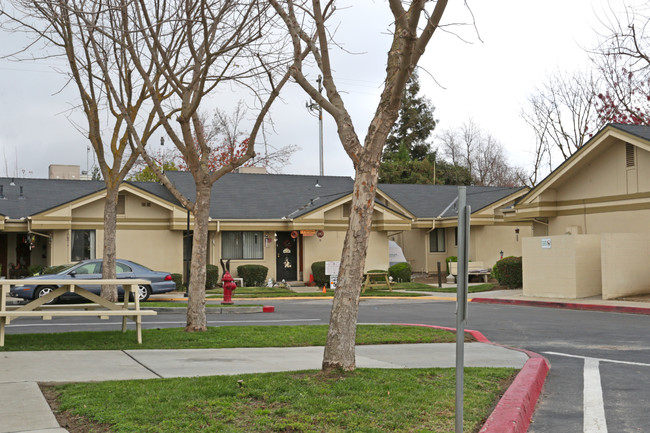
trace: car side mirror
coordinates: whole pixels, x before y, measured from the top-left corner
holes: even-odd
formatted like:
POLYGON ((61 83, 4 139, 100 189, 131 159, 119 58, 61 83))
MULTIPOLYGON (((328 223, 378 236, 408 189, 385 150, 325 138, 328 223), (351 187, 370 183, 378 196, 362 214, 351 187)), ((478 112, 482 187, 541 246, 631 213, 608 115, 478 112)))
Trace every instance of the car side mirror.
POLYGON ((72 271, 68 274, 72 277, 76 277, 77 274, 76 271, 72 271))

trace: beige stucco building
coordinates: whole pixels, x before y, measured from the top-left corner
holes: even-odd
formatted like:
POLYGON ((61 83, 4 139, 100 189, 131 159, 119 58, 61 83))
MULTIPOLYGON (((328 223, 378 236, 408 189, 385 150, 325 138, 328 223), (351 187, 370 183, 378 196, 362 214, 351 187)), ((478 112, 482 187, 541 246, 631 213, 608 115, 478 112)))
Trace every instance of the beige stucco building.
MULTIPOLYGON (((308 281, 313 262, 339 260, 348 223, 353 183, 350 177, 280 175, 241 173, 231 173, 221 178, 213 187, 210 214, 207 263, 218 264, 220 259, 231 260, 231 269, 237 276, 237 266, 244 264, 260 264, 269 268, 268 277, 278 280, 308 281)), ((2 275, 9 276, 9 268, 33 265, 54 265, 101 257, 104 236, 103 213, 105 189, 102 182, 58 179, 0 179, 0 260, 2 275)), ((456 220, 454 204, 457 187, 426 185, 379 185, 365 269, 387 269, 389 265, 388 241, 393 238, 399 242, 415 272, 435 273, 437 261, 456 254, 455 239, 456 220)), ((153 269, 182 274, 187 253, 183 248, 188 226, 191 233, 193 218, 162 185, 156 183, 126 182, 120 186, 117 214, 117 257, 135 261, 153 269)), ((520 255, 522 237, 530 233, 531 223, 511 223, 504 220, 502 212, 526 191, 515 188, 470 187, 469 202, 473 205, 471 249, 471 258, 492 265, 501 255, 520 255)), ((167 176, 182 193, 191 199, 195 193, 190 173, 170 172, 167 176)))
POLYGON ((650 276, 644 261, 648 254, 650 235, 650 126, 612 124, 605 127, 578 151, 521 199, 514 208, 506 213, 506 221, 531 222, 534 238, 525 240, 523 249, 524 291, 525 295, 577 298, 601 295, 606 299, 650 292, 650 276))

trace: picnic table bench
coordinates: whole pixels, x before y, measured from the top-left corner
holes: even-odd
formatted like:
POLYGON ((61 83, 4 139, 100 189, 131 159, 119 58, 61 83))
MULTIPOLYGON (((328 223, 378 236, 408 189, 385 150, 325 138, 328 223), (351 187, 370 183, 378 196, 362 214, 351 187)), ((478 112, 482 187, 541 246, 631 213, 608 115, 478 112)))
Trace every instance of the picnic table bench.
MULTIPOLYGON (((481 276, 486 284, 488 282, 488 278, 491 273, 490 269, 485 267, 484 263, 481 261, 473 261, 468 263, 468 275, 472 275, 481 276)), ((450 274, 457 278, 458 270, 458 262, 449 262, 450 274)))
POLYGON ((388 286, 389 290, 392 291, 391 283, 390 281, 388 272, 370 272, 364 274, 364 282, 362 288, 362 292, 363 294, 368 287, 379 286, 388 286))
POLYGON ((4 347, 5 333, 5 326, 15 319, 21 317, 40 317, 44 320, 50 320, 54 317, 63 316, 75 317, 84 316, 96 316, 103 320, 111 316, 122 316, 122 332, 126 332, 127 319, 133 320, 136 325, 137 339, 138 343, 142 344, 141 323, 142 316, 152 316, 158 313, 152 310, 141 310, 138 295, 138 284, 144 284, 149 285, 150 281, 139 279, 59 279, 46 280, 47 285, 61 286, 44 296, 31 301, 24 305, 16 307, 7 307, 6 302, 11 286, 18 285, 42 285, 45 281, 28 278, 24 279, 11 279, 0 280, 0 347, 4 347), (81 285, 121 285, 124 289, 124 303, 113 303, 81 287, 81 285), (72 292, 95 303, 91 304, 45 305, 49 302, 68 292, 72 292), (133 309, 130 308, 129 294, 133 293, 133 309))

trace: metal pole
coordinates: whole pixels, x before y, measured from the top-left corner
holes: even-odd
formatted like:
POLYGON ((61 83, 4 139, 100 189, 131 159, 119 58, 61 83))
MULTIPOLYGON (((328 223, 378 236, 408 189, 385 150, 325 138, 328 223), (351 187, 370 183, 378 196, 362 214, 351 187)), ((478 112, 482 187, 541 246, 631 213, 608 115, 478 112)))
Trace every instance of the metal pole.
POLYGON ((471 210, 466 201, 466 187, 461 185, 458 189, 458 265, 457 284, 456 351, 456 404, 455 433, 463 433, 463 413, 464 391, 464 336, 465 322, 467 318, 467 296, 468 274, 468 260, 471 210))
MULTIPOLYGON (((323 118, 322 107, 319 103, 319 152, 320 160, 319 158, 320 170, 320 176, 324 176, 324 166, 323 143, 323 118)), ((317 81, 318 83, 319 93, 322 93, 322 77, 323 76, 319 75, 317 81)))
POLYGON ((190 225, 190 211, 188 208, 187 213, 187 228, 186 233, 184 239, 184 253, 185 257, 184 270, 185 283, 186 289, 184 297, 188 297, 189 293, 190 266, 191 258, 191 254, 190 225))

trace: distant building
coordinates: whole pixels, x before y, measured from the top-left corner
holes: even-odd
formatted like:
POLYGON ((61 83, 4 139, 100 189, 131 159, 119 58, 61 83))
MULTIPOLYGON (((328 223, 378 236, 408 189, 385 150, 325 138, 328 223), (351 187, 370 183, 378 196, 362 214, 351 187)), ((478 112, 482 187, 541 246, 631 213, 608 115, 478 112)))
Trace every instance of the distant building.
POLYGON ((81 175, 80 166, 76 165, 68 165, 50 164, 48 172, 48 178, 51 179, 76 180, 81 180, 81 175))

